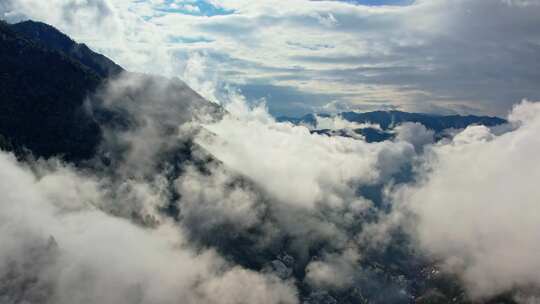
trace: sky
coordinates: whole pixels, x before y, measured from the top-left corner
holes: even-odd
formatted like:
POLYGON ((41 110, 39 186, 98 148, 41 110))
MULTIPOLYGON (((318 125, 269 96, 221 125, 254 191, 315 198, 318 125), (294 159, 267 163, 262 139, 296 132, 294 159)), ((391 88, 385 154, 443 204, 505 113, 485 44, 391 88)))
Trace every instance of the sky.
MULTIPOLYGON (((417 0, 413 2, 272 0, 209 0, 205 1, 149 0, 0 0, 0 16, 12 22, 29 18, 46 22, 113 59, 131 71, 178 77, 209 100, 224 104, 219 108, 176 81, 128 72, 108 81, 84 104, 126 118, 126 127, 103 121, 100 127, 104 135, 95 158, 79 166, 53 158, 20 160, 9 152, 0 151, 0 298, 9 303, 158 303, 217 304, 256 303, 269 304, 340 303, 331 296, 380 303, 405 303, 417 296, 454 297, 454 282, 459 283, 459 299, 447 300, 477 303, 505 293, 521 304, 540 303, 540 203, 540 101, 537 91, 540 78, 540 0, 417 0), (484 113, 505 116, 509 123, 491 128, 480 125, 444 132, 444 138, 418 123, 406 123, 393 128, 394 139, 369 144, 360 136, 327 136, 305 126, 278 121, 271 115, 299 115, 310 112, 364 111, 374 109, 394 109, 441 113, 484 113), (451 292, 430 285, 451 282, 451 292)), ((339 116, 316 117, 316 128, 353 134, 353 130, 381 126, 348 122, 339 116)))
POLYGON ((396 109, 444 114, 455 113, 468 113, 506 116, 513 105, 524 99, 539 100, 538 84, 540 80, 540 0, 350 0, 346 1, 270 0, 54 0, 45 2, 36 0, 8 0, 0 5, 0 16, 11 22, 29 18, 47 22, 108 56, 129 70, 181 78, 206 98, 219 102, 225 99, 229 91, 241 92, 251 103, 265 102, 273 115, 297 116, 313 112, 365 111, 379 109, 396 109))

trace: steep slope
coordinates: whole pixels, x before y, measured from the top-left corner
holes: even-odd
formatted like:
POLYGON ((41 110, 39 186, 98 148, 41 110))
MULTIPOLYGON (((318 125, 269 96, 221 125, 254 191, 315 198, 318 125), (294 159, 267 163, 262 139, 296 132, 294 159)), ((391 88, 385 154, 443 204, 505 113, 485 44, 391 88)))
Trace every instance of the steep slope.
POLYGON ((148 75, 143 75, 127 72, 108 58, 89 49, 83 44, 79 44, 53 27, 43 23, 28 21, 12 25, 0 21, 0 148, 17 151, 20 156, 26 150, 39 157, 62 156, 65 160, 78 161, 93 158, 101 145, 103 149, 104 129, 114 133, 134 130, 145 124, 140 115, 160 115, 155 127, 161 132, 177 127, 178 119, 188 120, 203 107, 210 113, 219 113, 219 107, 206 100, 180 80, 148 75))
POLYGON ((102 77, 114 76, 124 71, 124 69, 106 57, 93 51, 84 44, 77 43, 67 36, 48 24, 32 21, 24 21, 10 26, 10 28, 25 37, 32 40, 40 43, 51 49, 57 50, 78 61, 102 77))
POLYGON ((83 105, 85 97, 97 88, 103 79, 91 70, 75 60, 58 51, 46 47, 13 31, 7 23, 0 23, 0 133, 4 138, 4 146, 10 145, 17 150, 28 148, 38 156, 49 157, 55 155, 64 155, 65 159, 75 160, 87 158, 93 154, 100 139, 100 128, 85 111, 83 105))

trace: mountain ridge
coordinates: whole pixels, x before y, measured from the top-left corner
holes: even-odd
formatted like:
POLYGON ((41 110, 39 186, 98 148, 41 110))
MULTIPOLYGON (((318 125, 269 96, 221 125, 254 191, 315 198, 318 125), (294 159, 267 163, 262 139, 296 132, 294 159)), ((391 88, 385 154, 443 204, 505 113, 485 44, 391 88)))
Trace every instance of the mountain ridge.
POLYGON ((450 128, 461 129, 474 124, 481 124, 489 127, 506 123, 506 120, 498 117, 490 116, 464 115, 445 115, 422 113, 417 113, 392 110, 389 111, 353 112, 342 112, 334 115, 324 114, 307 114, 299 118, 282 116, 275 118, 281 122, 290 122, 296 124, 305 124, 316 125, 316 116, 323 117, 331 117, 335 116, 340 117, 350 122, 378 124, 384 131, 406 122, 420 123, 429 129, 439 132, 450 128))
MULTIPOLYGON (((133 107, 141 106, 141 103, 152 103, 152 93, 159 97, 179 114, 188 115, 193 110, 190 105, 211 108, 210 112, 218 113, 217 106, 206 100, 182 81, 178 79, 128 72, 110 59, 89 49, 86 45, 78 43, 54 27, 40 22, 29 21, 13 24, 0 21, 0 148, 13 151, 19 156, 31 154, 35 157, 59 157, 65 160, 78 163, 95 157, 102 145, 104 130, 124 125, 121 129, 135 127, 131 123, 136 120, 132 115, 107 104, 111 99, 115 102, 133 107), (111 86, 116 87, 116 91, 108 92, 111 86), (105 96, 106 91, 115 96, 105 96)), ((165 120, 160 124, 165 124, 169 121, 165 120)))
POLYGON ((92 51, 85 43, 77 43, 68 36, 52 26, 41 22, 29 20, 17 23, 10 26, 16 32, 32 40, 40 43, 49 48, 62 52, 66 55, 77 60, 92 70, 101 77, 109 77, 117 75, 125 70, 120 66, 110 59, 103 55, 92 51))
POLYGON ((101 136, 97 123, 85 112, 84 103, 86 96, 95 90, 104 79, 88 67, 63 53, 47 47, 41 43, 23 35, 14 30, 10 24, 0 22, 0 92, 0 133, 4 139, 4 147, 12 147, 15 151, 30 150, 37 156, 49 157, 56 155, 64 155, 66 159, 77 160, 91 157, 94 153, 101 136))

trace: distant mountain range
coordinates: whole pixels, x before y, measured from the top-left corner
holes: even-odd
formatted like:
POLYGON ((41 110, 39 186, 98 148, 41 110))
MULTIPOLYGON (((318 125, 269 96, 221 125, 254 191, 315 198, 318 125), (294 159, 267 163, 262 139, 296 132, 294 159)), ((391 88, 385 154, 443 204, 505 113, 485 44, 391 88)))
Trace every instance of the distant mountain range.
MULTIPOLYGON (((506 120, 496 117, 468 115, 467 116, 455 115, 445 116, 441 115, 418 113, 413 113, 398 111, 375 111, 371 112, 360 113, 356 112, 344 112, 337 114, 347 121, 359 123, 367 123, 378 124, 384 130, 392 129, 393 127, 406 122, 420 123, 429 129, 439 132, 449 128, 462 129, 475 124, 489 126, 494 126, 506 123, 506 120)), ((279 117, 277 121, 289 121, 296 124, 316 124, 316 116, 313 114, 308 114, 299 118, 279 117)), ((329 117, 329 114, 321 114, 322 117, 329 117)))
MULTIPOLYGON (((490 127, 508 123, 504 119, 496 117, 468 115, 467 116, 457 115, 440 115, 420 113, 413 113, 398 111, 375 111, 366 113, 350 112, 343 112, 335 115, 347 121, 362 124, 370 124, 379 125, 381 129, 369 128, 356 129, 355 132, 365 137, 368 142, 378 142, 393 138, 392 128, 408 122, 421 124, 428 129, 433 131, 437 137, 441 136, 442 132, 448 129, 462 129, 472 125, 484 125, 490 127)), ((306 125, 313 126, 312 132, 322 134, 337 134, 328 130, 317 128, 317 115, 315 114, 308 114, 299 118, 287 117, 278 117, 277 120, 283 122, 287 121, 299 125, 306 125)), ((319 114, 318 116, 327 118, 332 116, 326 114, 319 114)), ((339 134, 346 136, 346 133, 336 132, 339 134)))

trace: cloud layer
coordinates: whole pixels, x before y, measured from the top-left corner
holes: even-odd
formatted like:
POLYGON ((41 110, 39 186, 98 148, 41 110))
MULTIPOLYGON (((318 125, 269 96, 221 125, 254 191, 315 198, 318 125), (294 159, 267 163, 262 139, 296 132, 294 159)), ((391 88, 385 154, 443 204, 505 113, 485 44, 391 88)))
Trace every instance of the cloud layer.
POLYGON ((349 109, 363 110, 393 106, 408 110, 436 112, 477 112, 506 115, 512 104, 524 98, 538 99, 538 26, 540 7, 536 1, 515 0, 474 1, 420 0, 400 6, 369 6, 353 1, 291 1, 284 5, 278 0, 256 1, 151 1, 99 0, 89 1, 57 0, 44 2, 33 0, 9 0, 1 6, 0 14, 11 20, 28 17, 48 22, 111 57, 130 70, 179 76, 209 99, 219 100, 220 93, 213 89, 231 85, 242 89, 250 100, 266 98, 272 114, 299 114, 314 111, 341 111, 349 109), (204 78, 199 76, 201 71, 206 71, 204 78))
MULTIPOLYGON (((536 97, 539 6, 534 0, 492 1, 418 1, 406 6, 368 6, 336 1, 228 1, 180 1, 55 1, 11 0, 0 3, 0 13, 11 20, 29 17, 47 21, 105 53, 132 70, 180 76, 209 100, 222 102, 225 111, 202 98, 181 81, 129 73, 111 81, 87 101, 106 133, 97 158, 77 167, 54 160, 19 161, 6 152, 0 152, 0 295, 3 302, 88 303, 215 303, 342 303, 364 301, 402 303, 441 287, 436 280, 438 272, 460 279, 455 296, 481 301, 508 291, 524 304, 534 300, 540 286, 538 252, 538 206, 540 104, 525 101, 511 110, 510 125, 492 129, 479 125, 455 131, 436 143, 433 132, 418 124, 404 124, 395 128, 395 139, 369 144, 360 137, 329 136, 313 133, 308 127, 276 122, 263 103, 253 106, 234 88, 243 88, 248 98, 265 97, 272 112, 285 111, 361 109, 383 106, 440 111, 488 110, 504 114, 520 97, 536 97)), ((318 127, 341 130, 366 127, 335 118, 317 117, 318 127)))
POLYGON ((38 302, 49 303, 177 303, 179 299, 187 303, 236 303, 243 301, 266 303, 297 303, 294 289, 271 276, 259 274, 237 267, 230 266, 211 250, 197 252, 188 248, 181 230, 178 226, 165 222, 155 229, 140 227, 126 220, 105 213, 98 208, 100 201, 105 199, 99 181, 79 174, 67 167, 60 167, 37 175, 3 151, 0 156, 2 198, 0 202, 2 223, 0 231, 3 246, 0 252, 0 270, 2 297, 4 303, 38 302))
MULTIPOLYGON (((458 285, 455 292, 443 296, 484 300, 508 291, 526 303, 540 287, 536 258, 538 231, 537 192, 540 115, 539 103, 524 102, 514 108, 509 117, 510 124, 493 129, 478 125, 454 132, 434 143, 434 133, 417 124, 404 124, 395 128, 395 138, 379 143, 367 143, 360 137, 331 136, 314 133, 308 127, 276 122, 263 105, 249 106, 242 96, 231 90, 224 111, 203 99, 181 81, 127 73, 108 83, 87 101, 92 113, 102 125, 106 135, 96 159, 76 167, 53 159, 19 161, 6 152, 0 152, 0 223, 0 294, 4 302, 87 303, 175 303, 180 299, 188 303, 245 303, 356 302, 368 299, 375 302, 399 303, 446 288, 435 274, 440 272, 458 285)), ((351 129, 362 127, 336 118, 319 117, 317 123, 332 129, 351 129)))
POLYGON ((490 130, 482 126, 469 127, 454 137, 450 143, 433 146, 427 153, 419 184, 402 188, 396 193, 397 201, 414 214, 414 222, 409 223, 413 234, 418 240, 419 246, 443 262, 445 269, 460 275, 474 297, 490 296, 517 286, 540 285, 539 268, 537 256, 539 231, 539 193, 536 181, 540 176, 538 161, 540 146, 538 135, 540 131, 540 108, 538 103, 525 102, 515 107, 509 120, 517 129, 499 136, 494 135, 490 130))

